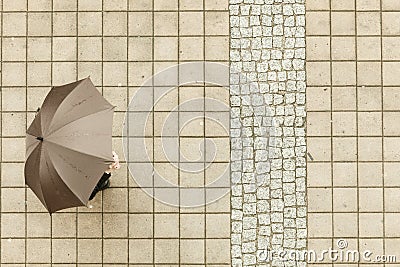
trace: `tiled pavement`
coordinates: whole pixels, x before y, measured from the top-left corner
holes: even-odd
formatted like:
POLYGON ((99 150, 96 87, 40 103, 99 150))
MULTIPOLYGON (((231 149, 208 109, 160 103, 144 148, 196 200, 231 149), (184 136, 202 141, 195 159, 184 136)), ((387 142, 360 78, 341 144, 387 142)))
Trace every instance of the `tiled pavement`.
MULTIPOLYGON (((122 150, 122 126, 128 102, 141 84, 153 74, 169 66, 188 61, 210 60, 226 64, 228 60, 229 36, 228 1, 147 0, 3 0, 1 4, 1 123, 1 266, 9 267, 30 266, 137 266, 227 266, 230 262, 230 195, 226 195, 217 202, 198 208, 176 208, 159 202, 146 195, 129 176, 122 150), (114 148, 119 154, 122 161, 122 168, 113 175, 110 189, 97 195, 88 208, 69 209, 49 216, 31 191, 24 186, 23 173, 25 130, 52 85, 59 85, 89 76, 107 100, 116 106, 113 134, 114 148)), ((150 131, 152 136, 159 131, 160 121, 176 106, 194 95, 199 98, 216 97, 229 105, 229 99, 226 90, 199 84, 175 89, 166 100, 159 103, 153 117, 157 121, 150 131)), ((199 173, 197 177, 188 177, 183 173, 168 167, 168 161, 156 162, 163 172, 182 184, 197 179, 204 182, 221 169, 225 169, 229 161, 229 154, 225 153, 213 164, 214 168, 199 173)), ((197 146, 205 135, 215 135, 213 128, 190 134, 201 128, 210 127, 206 124, 186 132, 185 140, 197 146)), ((227 133, 219 130, 217 143, 225 147, 229 141, 227 133)), ((196 157, 200 152, 195 149, 186 151, 188 157, 196 157)), ((155 158, 163 158, 156 150, 155 158)))
MULTIPOLYGON (((370 250, 375 254, 400 255, 400 189, 399 166, 400 152, 400 116, 399 91, 400 79, 400 1, 392 0, 363 0, 351 1, 333 0, 329 1, 307 0, 307 78, 308 82, 307 95, 307 146, 309 154, 308 163, 308 248, 320 250, 335 246, 339 239, 346 240, 349 249, 370 250)), ((363 266, 385 266, 379 262, 373 263, 362 261, 363 266)), ((331 262, 327 262, 316 266, 333 266, 331 262)))

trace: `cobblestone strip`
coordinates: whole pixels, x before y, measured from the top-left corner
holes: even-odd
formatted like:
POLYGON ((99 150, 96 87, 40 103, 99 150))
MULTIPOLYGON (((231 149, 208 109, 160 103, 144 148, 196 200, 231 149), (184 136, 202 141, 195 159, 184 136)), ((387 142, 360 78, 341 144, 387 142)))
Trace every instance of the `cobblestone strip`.
POLYGON ((232 266, 305 266, 305 260, 282 260, 278 258, 271 261, 266 250, 300 252, 305 250, 307 233, 306 224, 306 172, 305 109, 305 0, 230 0, 230 29, 231 33, 230 58, 231 136, 231 173, 232 185, 231 248, 232 266))

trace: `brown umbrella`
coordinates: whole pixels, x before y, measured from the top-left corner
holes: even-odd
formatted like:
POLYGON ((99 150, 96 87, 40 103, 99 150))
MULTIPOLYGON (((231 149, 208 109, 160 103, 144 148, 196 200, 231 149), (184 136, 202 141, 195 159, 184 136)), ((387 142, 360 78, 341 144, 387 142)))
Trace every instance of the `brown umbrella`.
POLYGON ((87 205, 91 192, 108 166, 112 161, 112 124, 114 107, 102 97, 89 78, 87 78, 76 82, 57 87, 53 87, 45 99, 41 108, 27 131, 26 143, 25 181, 50 213, 67 208, 87 205))

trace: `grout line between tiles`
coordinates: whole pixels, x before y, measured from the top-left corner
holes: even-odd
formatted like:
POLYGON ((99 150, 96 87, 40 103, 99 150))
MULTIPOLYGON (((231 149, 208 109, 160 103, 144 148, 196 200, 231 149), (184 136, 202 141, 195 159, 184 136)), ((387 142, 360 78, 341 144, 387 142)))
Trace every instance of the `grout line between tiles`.
MULTIPOLYGON (((3 1, 0 1, 1 8, 0 21, 0 33, 1 37, 0 50, 0 109, 0 123, 3 128, 2 122, 3 124, 3 112, 2 114, 3 107, 2 102, 3 104, 3 81, 2 83, 3 75, 3 63, 2 59, 3 51, 3 1)), ((2 200, 2 183, 1 179, 3 174, 2 175, 3 157, 3 151, 2 147, 3 139, 3 131, 1 128, 0 133, 0 185, 0 201, 2 200)), ((1 217, 2 211, 2 206, 0 202, 0 215, 1 217)), ((2 251, 2 243, 0 239, 0 251, 2 251)), ((1 224, 0 227, 0 238, 2 238, 1 228, 1 224)), ((0 264, 2 263, 2 259, 0 255, 0 264)))
MULTIPOLYGON (((384 129, 385 124, 384 123, 384 88, 383 57, 383 25, 382 27, 383 19, 382 13, 383 9, 383 1, 379 0, 380 10, 380 66, 381 70, 380 73, 381 77, 380 81, 381 85, 380 89, 381 91, 381 136, 382 136, 381 143, 381 150, 382 148, 381 158, 382 164, 381 162, 382 174, 381 182, 382 184, 382 212, 383 212, 382 217, 382 231, 383 229, 382 236, 382 249, 383 255, 386 255, 386 222, 385 199, 385 189, 388 188, 385 183, 385 155, 384 142, 385 138, 384 129)), ((384 266, 388 266, 384 262, 384 266)))
MULTIPOLYGON (((28 29, 29 25, 28 8, 28 1, 26 1, 26 9, 25 16, 26 14, 25 28, 26 26, 25 32, 26 36, 25 37, 25 129, 27 129, 27 123, 28 119, 27 115, 28 103, 27 105, 28 85, 28 61, 27 63, 28 55, 28 29)), ((25 253, 25 267, 27 266, 27 248, 28 250, 27 241, 27 225, 28 227, 27 220, 27 190, 28 190, 26 185, 25 188, 24 192, 25 198, 24 206, 25 212, 25 249, 24 247, 25 253)))

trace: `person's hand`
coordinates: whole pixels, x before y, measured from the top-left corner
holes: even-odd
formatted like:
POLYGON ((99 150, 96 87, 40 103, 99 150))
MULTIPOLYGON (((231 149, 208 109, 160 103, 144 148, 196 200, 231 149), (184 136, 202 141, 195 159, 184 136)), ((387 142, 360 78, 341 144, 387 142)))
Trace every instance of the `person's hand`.
POLYGON ((120 168, 120 165, 118 156, 115 151, 112 151, 113 155, 114 162, 113 163, 109 165, 108 171, 110 172, 112 171, 120 168))

